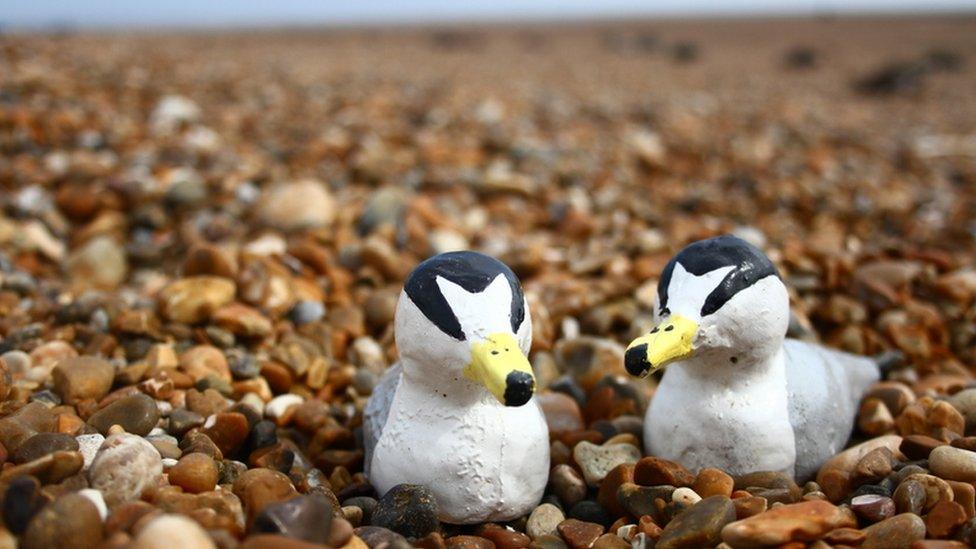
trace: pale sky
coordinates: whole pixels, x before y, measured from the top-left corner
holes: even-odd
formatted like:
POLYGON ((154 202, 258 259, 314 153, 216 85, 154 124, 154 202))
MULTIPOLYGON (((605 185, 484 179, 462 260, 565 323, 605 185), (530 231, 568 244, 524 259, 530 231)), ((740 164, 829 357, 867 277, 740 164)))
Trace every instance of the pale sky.
POLYGON ((337 25, 381 23, 421 23, 425 22, 567 20, 637 16, 792 14, 805 15, 860 12, 976 11, 975 0, 760 0, 756 1, 732 0, 496 0, 465 1, 461 0, 165 0, 0 0, 0 25, 8 28, 78 27, 91 28, 161 27, 186 26, 209 27, 307 25, 337 25))

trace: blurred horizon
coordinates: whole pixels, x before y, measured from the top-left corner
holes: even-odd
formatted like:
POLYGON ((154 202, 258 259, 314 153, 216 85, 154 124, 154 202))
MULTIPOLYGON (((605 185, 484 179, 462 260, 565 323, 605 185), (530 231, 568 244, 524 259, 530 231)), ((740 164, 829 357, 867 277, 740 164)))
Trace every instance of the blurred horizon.
POLYGON ((175 0, 164 3, 138 1, 125 3, 114 0, 93 0, 82 3, 28 3, 11 0, 0 0, 0 28, 37 30, 70 28, 85 29, 222 28, 249 27, 393 25, 401 24, 414 25, 464 23, 518 23, 686 17, 692 18, 727 17, 870 15, 900 15, 975 12, 976 6, 971 0, 944 0, 937 2, 913 0, 800 0, 763 0, 756 2, 729 0, 660 0, 651 2, 632 0, 609 0, 602 2, 579 0, 545 0, 530 2, 519 0, 501 0, 493 2, 458 3, 441 0, 415 0, 408 3, 391 0, 371 0, 354 3, 324 2, 312 0, 282 0, 271 5, 258 1, 216 0, 203 4, 189 0, 175 0))

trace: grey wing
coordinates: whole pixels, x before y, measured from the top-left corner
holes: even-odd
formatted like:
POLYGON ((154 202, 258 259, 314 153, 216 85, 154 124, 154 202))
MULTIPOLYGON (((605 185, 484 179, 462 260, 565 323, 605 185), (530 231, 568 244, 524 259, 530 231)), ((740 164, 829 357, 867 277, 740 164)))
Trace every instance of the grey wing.
POLYGON ((364 471, 367 476, 369 475, 373 451, 382 434, 383 428, 387 420, 392 402, 401 377, 402 368, 398 362, 387 370, 373 391, 364 409, 363 434, 365 452, 364 471))
POLYGON ((872 359, 845 353, 814 344, 788 339, 784 343, 789 401, 790 419, 794 429, 796 449, 796 461, 795 476, 802 481, 814 475, 825 460, 844 448, 851 434, 859 403, 864 393, 881 376, 878 366, 872 359))

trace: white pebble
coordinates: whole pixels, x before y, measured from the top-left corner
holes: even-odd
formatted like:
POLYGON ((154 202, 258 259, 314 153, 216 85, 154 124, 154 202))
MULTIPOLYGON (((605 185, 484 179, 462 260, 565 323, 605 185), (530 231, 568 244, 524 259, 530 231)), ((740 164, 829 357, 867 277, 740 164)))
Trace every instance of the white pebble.
POLYGON ((304 400, 301 396, 289 393, 278 396, 269 401, 265 407, 265 416, 270 419, 274 420, 283 417, 291 407, 302 404, 304 400))
POLYGON ((154 519, 143 527, 131 546, 134 549, 214 549, 215 545, 210 537, 197 522, 184 516, 172 514, 166 514, 154 519))
POLYGON ((153 445, 141 437, 126 433, 112 435, 106 439, 88 470, 88 475, 91 487, 101 490, 108 506, 113 508, 120 504, 138 499, 146 488, 154 484, 162 473, 162 462, 160 454, 153 445))
POLYGON ((100 516, 103 522, 107 518, 108 510, 103 495, 98 489, 87 488, 79 491, 79 495, 88 498, 95 506, 98 510, 100 516))
POLYGON ((168 469, 174 466, 178 463, 178 460, 171 458, 163 458, 161 462, 164 468, 164 469, 168 469))
POLYGON ((672 494, 672 502, 688 505, 694 505, 702 499, 695 491, 690 488, 684 487, 679 487, 672 494))
POLYGON ((79 450, 82 454, 84 462, 83 469, 87 470, 93 462, 98 451, 105 439, 103 435, 96 433, 92 434, 79 435, 75 437, 79 445, 79 450))

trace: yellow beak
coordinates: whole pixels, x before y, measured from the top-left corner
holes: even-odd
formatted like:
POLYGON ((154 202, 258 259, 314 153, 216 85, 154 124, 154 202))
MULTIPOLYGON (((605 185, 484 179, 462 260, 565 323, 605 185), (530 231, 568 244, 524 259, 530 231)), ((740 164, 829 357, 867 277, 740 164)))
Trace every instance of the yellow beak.
POLYGON ((680 315, 671 315, 668 319, 657 326, 649 333, 637 338, 628 346, 625 356, 625 367, 630 374, 642 377, 675 361, 686 359, 694 354, 693 342, 698 330, 697 323, 680 315))
POLYGON ((471 350, 472 360, 464 370, 464 376, 481 384, 505 406, 521 406, 531 398, 535 389, 535 381, 529 361, 521 351, 513 334, 501 332, 489 335, 486 339, 473 343, 471 350))

